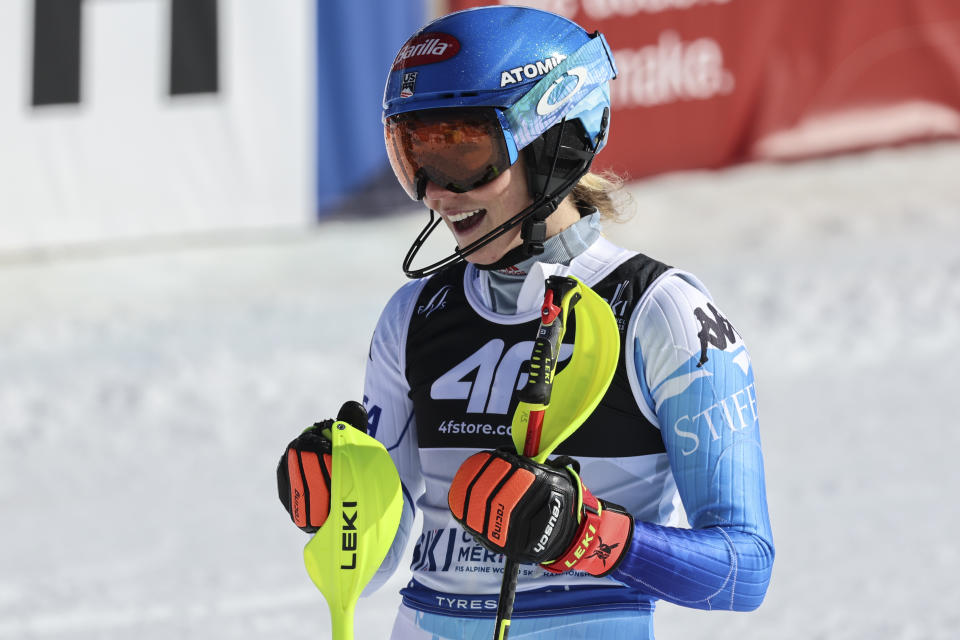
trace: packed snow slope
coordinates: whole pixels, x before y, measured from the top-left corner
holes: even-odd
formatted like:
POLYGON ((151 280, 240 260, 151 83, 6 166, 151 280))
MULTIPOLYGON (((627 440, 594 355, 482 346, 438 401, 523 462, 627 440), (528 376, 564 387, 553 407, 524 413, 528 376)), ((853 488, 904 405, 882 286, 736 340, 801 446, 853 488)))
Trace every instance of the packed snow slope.
MULTIPOLYGON (((305 573, 300 554, 307 537, 290 523, 277 500, 273 470, 284 445, 302 428, 335 412, 344 399, 359 398, 369 337, 384 301, 404 280, 398 264, 426 214, 413 209, 393 217, 321 224, 316 230, 0 258, 0 639, 329 639, 327 608, 305 573)), ((954 401, 960 393, 954 365, 960 346, 960 145, 939 143, 786 165, 750 165, 717 172, 676 174, 631 185, 635 213, 631 221, 606 227, 612 239, 701 276, 751 349, 757 375, 769 497, 778 557, 766 603, 755 613, 697 612, 661 603, 657 616, 658 638, 692 640, 943 639, 960 637, 960 548, 957 544, 960 434, 954 401)), ((358 638, 386 638, 405 574, 358 607, 358 638)))

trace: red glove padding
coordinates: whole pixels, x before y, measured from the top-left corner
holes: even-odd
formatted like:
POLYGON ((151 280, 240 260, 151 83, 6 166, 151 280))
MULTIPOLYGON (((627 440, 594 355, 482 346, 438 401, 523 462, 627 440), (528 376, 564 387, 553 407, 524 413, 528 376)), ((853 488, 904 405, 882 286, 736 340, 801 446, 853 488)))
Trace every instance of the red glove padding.
MULTIPOLYGON (((296 525, 308 533, 314 533, 324 524, 329 513, 332 449, 329 431, 335 420, 327 419, 308 428, 288 445, 277 466, 277 481, 280 500, 296 525)), ((367 414, 362 405, 354 401, 348 401, 341 408, 337 419, 366 432, 367 414)))
POLYGON ((538 563, 550 572, 583 571, 599 577, 606 575, 616 567, 632 537, 633 519, 622 507, 596 499, 580 482, 578 462, 565 457, 539 464, 508 450, 478 452, 467 459, 457 471, 448 494, 448 505, 455 519, 484 546, 519 562, 538 563))

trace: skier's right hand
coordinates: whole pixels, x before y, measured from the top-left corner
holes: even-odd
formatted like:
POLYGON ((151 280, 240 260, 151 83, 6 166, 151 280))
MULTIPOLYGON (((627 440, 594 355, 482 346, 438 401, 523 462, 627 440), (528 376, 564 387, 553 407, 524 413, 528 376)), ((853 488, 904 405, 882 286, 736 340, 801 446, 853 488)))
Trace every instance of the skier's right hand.
MULTIPOLYGON (((334 419, 327 419, 308 427, 302 434, 289 443, 277 466, 277 482, 280 500, 296 525, 308 533, 314 533, 321 527, 327 518, 329 511, 331 476, 331 448, 330 430, 334 423, 334 419)), ((347 401, 340 409, 337 419, 366 432, 367 422, 367 412, 359 402, 347 401)))

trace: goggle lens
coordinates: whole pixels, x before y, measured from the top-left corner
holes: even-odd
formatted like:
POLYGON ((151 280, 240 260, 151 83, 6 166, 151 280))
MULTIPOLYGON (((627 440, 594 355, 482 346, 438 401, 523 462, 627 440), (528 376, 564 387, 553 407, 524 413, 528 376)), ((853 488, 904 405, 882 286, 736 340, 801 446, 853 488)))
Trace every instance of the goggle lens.
POLYGON ((392 168, 404 189, 412 199, 420 199, 427 180, 445 189, 459 193, 474 189, 493 180, 509 168, 510 160, 500 124, 493 108, 482 109, 428 110, 399 114, 388 118, 385 125, 385 143, 392 168))

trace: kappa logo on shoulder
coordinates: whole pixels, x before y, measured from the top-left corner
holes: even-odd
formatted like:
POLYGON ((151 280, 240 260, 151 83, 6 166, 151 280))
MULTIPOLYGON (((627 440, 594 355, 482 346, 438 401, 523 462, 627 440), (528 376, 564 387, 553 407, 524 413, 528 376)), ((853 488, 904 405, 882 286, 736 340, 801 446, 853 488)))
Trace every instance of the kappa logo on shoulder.
POLYGON ((737 343, 737 335, 731 323, 711 304, 707 302, 706 307, 713 316, 712 318, 699 306, 694 311, 695 318, 700 322, 701 328, 697 335, 700 341, 701 351, 701 357, 696 367, 701 368, 709 359, 707 354, 708 346, 712 346, 722 351, 727 348, 728 341, 732 344, 737 343))
POLYGON ((436 311, 446 308, 447 302, 447 296, 452 285, 445 285, 436 292, 426 304, 417 307, 417 315, 427 318, 436 311))

